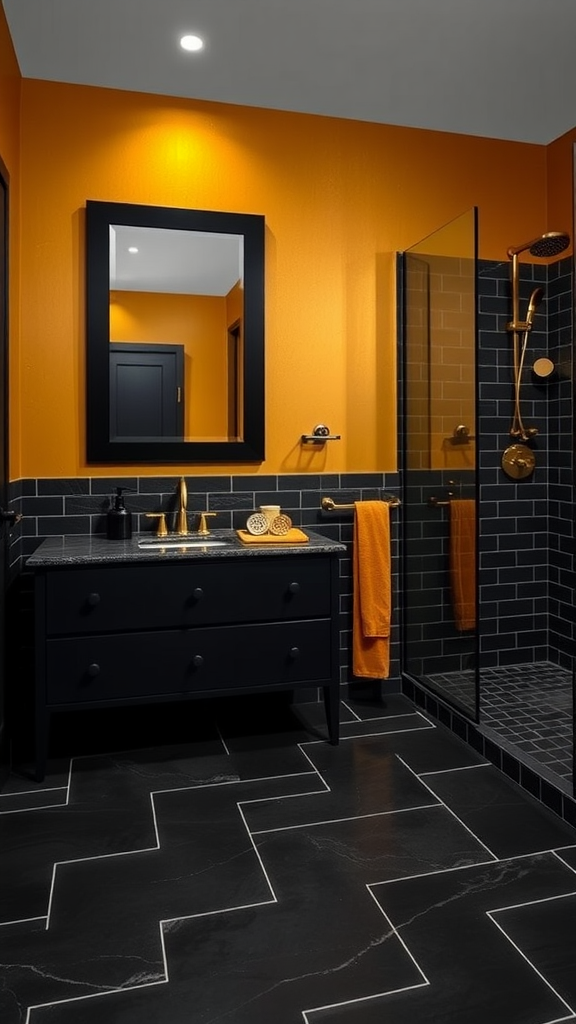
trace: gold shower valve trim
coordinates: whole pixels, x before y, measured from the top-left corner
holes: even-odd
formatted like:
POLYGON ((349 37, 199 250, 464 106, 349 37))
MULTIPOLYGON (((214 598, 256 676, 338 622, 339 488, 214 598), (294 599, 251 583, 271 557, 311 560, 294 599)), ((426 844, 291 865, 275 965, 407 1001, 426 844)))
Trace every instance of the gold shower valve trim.
POLYGON ((508 447, 503 453, 501 462, 502 468, 508 477, 516 480, 525 479, 533 474, 536 462, 534 452, 524 444, 515 444, 508 447))

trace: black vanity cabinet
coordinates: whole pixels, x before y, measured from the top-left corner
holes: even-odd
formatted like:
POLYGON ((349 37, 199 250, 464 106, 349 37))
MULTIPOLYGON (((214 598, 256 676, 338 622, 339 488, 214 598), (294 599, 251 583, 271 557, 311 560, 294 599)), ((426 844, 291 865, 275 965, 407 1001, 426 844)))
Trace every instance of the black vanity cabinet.
POLYGON ((51 716, 55 712, 269 691, 316 687, 323 689, 330 742, 337 743, 339 722, 338 559, 333 551, 275 555, 267 551, 254 557, 215 557, 211 555, 103 564, 40 564, 35 570, 36 647, 36 760, 38 781, 44 778, 51 716))

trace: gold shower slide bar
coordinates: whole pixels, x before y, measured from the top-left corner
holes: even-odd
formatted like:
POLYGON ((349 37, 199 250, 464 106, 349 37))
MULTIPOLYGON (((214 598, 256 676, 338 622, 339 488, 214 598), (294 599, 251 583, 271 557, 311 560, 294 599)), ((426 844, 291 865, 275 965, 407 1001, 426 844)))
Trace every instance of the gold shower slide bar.
MULTIPOLYGON (((346 504, 338 504, 330 497, 324 497, 321 501, 321 508, 325 511, 343 511, 354 510, 356 503, 346 504)), ((391 498, 381 499, 391 507, 396 507, 401 505, 401 500, 397 497, 389 497, 391 498)))

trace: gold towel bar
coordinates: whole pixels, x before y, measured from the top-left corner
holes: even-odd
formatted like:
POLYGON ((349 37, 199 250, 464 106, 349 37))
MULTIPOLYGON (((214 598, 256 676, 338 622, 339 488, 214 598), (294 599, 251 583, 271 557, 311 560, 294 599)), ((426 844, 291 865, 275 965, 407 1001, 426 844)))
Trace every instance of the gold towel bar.
MULTIPOLYGON (((347 504, 338 504, 330 497, 324 497, 321 501, 321 506, 324 511, 330 511, 353 510, 355 507, 355 503, 347 504)), ((402 503, 398 497, 391 497, 386 499, 383 499, 389 506, 394 507, 398 506, 402 503)))
POLYGON ((427 503, 429 507, 434 507, 449 506, 451 503, 451 499, 440 499, 434 496, 430 496, 427 503))

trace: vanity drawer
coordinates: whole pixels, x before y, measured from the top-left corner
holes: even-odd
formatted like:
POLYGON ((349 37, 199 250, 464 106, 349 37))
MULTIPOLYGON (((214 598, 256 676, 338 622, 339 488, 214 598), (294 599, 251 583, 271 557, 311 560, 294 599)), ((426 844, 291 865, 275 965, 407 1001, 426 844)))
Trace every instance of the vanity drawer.
POLYGON ((45 578, 45 606, 46 632, 48 636, 88 634, 99 632, 157 629, 184 626, 282 620, 329 616, 331 609, 329 560, 309 556, 304 558, 257 558, 242 560, 214 560, 210 563, 181 563, 177 565, 125 566, 47 572, 45 578))
POLYGON ((331 663, 331 626, 329 618, 312 621, 206 628, 190 630, 169 630, 158 633, 138 633, 51 640, 46 643, 46 701, 48 705, 119 700, 147 697, 175 697, 268 686, 329 682, 333 667, 331 663))

